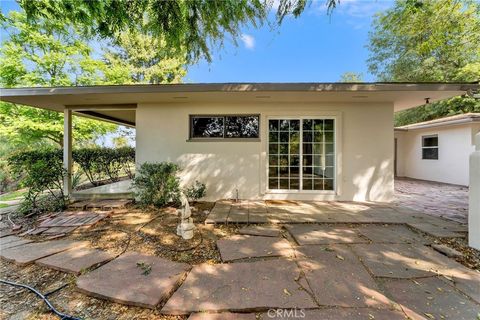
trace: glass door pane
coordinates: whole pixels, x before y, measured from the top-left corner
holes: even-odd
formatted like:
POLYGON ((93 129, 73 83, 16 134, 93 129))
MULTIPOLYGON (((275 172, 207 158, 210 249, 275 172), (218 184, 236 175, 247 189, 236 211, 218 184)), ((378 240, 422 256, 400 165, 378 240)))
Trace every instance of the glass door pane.
POLYGON ((268 176, 268 189, 300 190, 300 120, 280 119, 274 120, 269 120, 269 138, 268 145, 269 155, 268 159, 269 163, 268 176))
POLYGON ((335 186, 335 124, 333 119, 270 119, 268 125, 269 130, 268 141, 268 189, 299 190, 334 190, 335 186))
POLYGON ((302 190, 334 190, 334 119, 304 119, 302 122, 303 132, 303 136, 302 151, 303 149, 302 170, 303 174, 302 183, 302 190))

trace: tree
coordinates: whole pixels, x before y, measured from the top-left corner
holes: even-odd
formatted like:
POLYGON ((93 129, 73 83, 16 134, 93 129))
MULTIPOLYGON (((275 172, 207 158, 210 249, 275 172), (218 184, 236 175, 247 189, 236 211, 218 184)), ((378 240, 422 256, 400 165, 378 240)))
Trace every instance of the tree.
MULTIPOLYGON (((91 50, 88 45, 77 36, 74 30, 57 21, 44 19, 39 20, 33 23, 27 19, 25 13, 12 11, 2 27, 10 33, 9 38, 3 42, 0 51, 0 85, 4 87, 33 86, 61 86, 78 84, 78 79, 83 79, 83 84, 88 84, 87 78, 94 83, 98 82, 100 76, 96 68, 87 68, 89 64, 95 60, 90 56, 91 50)), ((56 112, 1 102, 0 107, 0 136, 7 137, 10 143, 25 144, 43 143, 47 140, 56 145, 63 146, 63 115, 56 112)), ((91 140, 97 136, 116 130, 115 125, 88 119, 74 117, 74 138, 78 140, 91 140)))
POLYGON ((341 75, 340 80, 340 82, 347 83, 355 83, 364 82, 362 73, 349 72, 345 72, 341 75))
POLYGON ((104 74, 107 82, 117 84, 140 83, 158 84, 161 83, 176 83, 181 82, 182 78, 186 75, 186 54, 185 50, 170 49, 166 46, 165 41, 142 32, 140 27, 138 30, 124 32, 119 35, 111 49, 107 49, 104 55, 105 63, 104 74))
MULTIPOLYGON (((371 53, 368 60, 369 70, 382 81, 432 82, 439 81, 445 82, 452 81, 478 81, 480 77, 480 5, 472 0, 415 0, 401 1, 397 0, 392 8, 377 15, 374 19, 368 47, 371 53)), ((396 125, 402 125, 465 112, 480 112, 480 101, 467 97, 462 97, 434 103, 417 108, 403 111, 396 114, 395 119, 396 125)))
MULTIPOLYGON (((231 36, 235 42, 241 32, 241 28, 248 24, 258 26, 267 20, 270 12, 276 7, 276 21, 280 24, 287 15, 291 14, 296 17, 301 15, 310 0, 225 0, 221 1, 211 0, 182 0, 174 1, 152 0, 106 0, 102 1, 80 0, 45 0, 41 1, 17 0, 31 19, 41 17, 81 26, 85 34, 94 35, 99 35, 105 38, 116 38, 123 32, 136 29, 138 21, 145 21, 145 31, 156 38, 164 39, 169 48, 186 49, 188 61, 193 61, 199 58, 211 59, 210 46, 215 45, 222 45, 226 35, 231 36)), ((330 11, 335 8, 339 0, 325 0, 326 5, 330 11)))

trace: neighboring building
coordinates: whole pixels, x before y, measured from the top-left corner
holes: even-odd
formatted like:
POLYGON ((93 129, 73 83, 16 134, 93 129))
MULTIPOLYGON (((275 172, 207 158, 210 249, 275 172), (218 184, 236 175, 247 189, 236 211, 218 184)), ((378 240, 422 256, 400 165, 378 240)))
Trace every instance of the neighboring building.
POLYGON ((468 186, 469 182, 469 157, 474 149, 474 137, 480 130, 480 113, 467 113, 429 121, 412 124, 395 128, 396 175, 400 177, 406 177, 425 180, 468 186))
MULTIPOLYGON (((412 83, 226 83, 214 84, 147 85, 2 89, 0 100, 65 112, 65 168, 71 172, 71 113, 136 127, 136 163, 170 161, 178 164, 182 167, 181 179, 184 186, 198 180, 207 184, 207 200, 226 198, 265 199, 392 201, 394 192, 394 150, 392 144, 394 137, 393 114, 397 111, 422 105, 426 98, 435 101, 465 94, 469 91, 478 89, 478 84, 412 83)), ((66 182, 67 194, 71 183, 66 182)))

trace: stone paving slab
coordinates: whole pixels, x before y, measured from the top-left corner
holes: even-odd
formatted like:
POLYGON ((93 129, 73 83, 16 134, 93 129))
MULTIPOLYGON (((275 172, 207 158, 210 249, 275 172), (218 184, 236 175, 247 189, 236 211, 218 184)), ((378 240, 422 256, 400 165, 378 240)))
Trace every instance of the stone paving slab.
POLYGON ((421 319, 442 319, 467 320, 477 319, 480 309, 480 305, 469 300, 455 289, 441 280, 435 277, 412 280, 408 279, 386 281, 384 285, 396 302, 400 304, 407 315, 414 320, 421 319))
POLYGON ((277 237, 281 235, 281 229, 277 226, 264 226, 258 225, 256 226, 250 226, 244 227, 239 230, 239 234, 248 235, 258 236, 273 237, 277 237))
POLYGON ((357 229, 359 233, 366 237, 375 243, 428 243, 427 239, 426 239, 421 235, 412 231, 408 227, 401 225, 378 225, 374 224, 374 225, 359 226, 357 229))
POLYGON ((192 312, 211 311, 236 311, 249 312, 258 310, 265 311, 271 308, 314 308, 318 305, 311 299, 310 295, 301 288, 295 280, 299 277, 300 271, 295 262, 281 259, 260 261, 245 263, 215 264, 217 265, 203 264, 194 266, 182 285, 168 301, 161 311, 165 314, 187 314, 192 312))
POLYGON ((448 270, 456 268, 459 264, 448 258, 425 246, 405 244, 353 244, 352 248, 356 254, 360 257, 365 265, 373 275, 378 277, 399 278, 411 278, 433 276, 439 273, 449 273, 448 270))
POLYGON ((385 310, 369 308, 326 308, 322 309, 300 310, 299 309, 287 310, 274 310, 261 315, 261 320, 296 320, 300 319, 305 320, 376 320, 374 319, 383 320, 406 320, 405 314, 399 310, 385 310))
POLYGON ((226 312, 224 313, 192 313, 187 320, 256 320, 256 315, 253 313, 230 313, 226 312))
POLYGON ((83 270, 85 270, 106 261, 113 259, 114 255, 104 251, 96 249, 84 248, 75 248, 70 250, 55 254, 48 257, 37 260, 36 264, 44 266, 64 272, 78 274, 83 270))
POLYGON ((406 223, 411 227, 417 229, 423 232, 435 237, 450 238, 462 238, 466 236, 466 235, 461 233, 432 224, 427 222, 428 223, 423 223, 408 222, 410 223, 406 223))
POLYGON ((280 256, 289 257, 294 256, 294 251, 290 244, 286 239, 280 238, 257 236, 239 235, 235 235, 230 237, 218 240, 217 245, 221 255, 221 257, 224 262, 247 258, 270 257, 280 256))
POLYGON ((367 243, 367 240, 359 236, 356 230, 348 227, 342 227, 330 225, 306 224, 298 224, 294 225, 285 225, 285 227, 291 234, 299 245, 323 244, 346 243, 367 243))
POLYGON ((14 235, 18 233, 18 231, 14 231, 9 229, 5 230, 0 230, 0 238, 6 237, 12 235, 14 235))
POLYGON ((74 248, 80 248, 88 245, 88 242, 84 241, 58 240, 53 241, 39 242, 30 243, 15 247, 9 248, 0 252, 0 256, 8 260, 13 261, 22 265, 30 264, 39 259, 64 251, 74 248))
POLYGON ((336 245, 334 246, 303 246, 298 249, 299 255, 299 264, 304 272, 307 281, 318 303, 324 306, 361 307, 390 308, 391 302, 380 290, 374 280, 355 255, 347 246, 336 245))
POLYGON ((12 235, 2 238, 0 238, 0 249, 3 250, 14 247, 26 244, 33 242, 33 240, 32 240, 21 238, 17 236, 12 235))
POLYGON ((125 208, 127 205, 132 203, 132 200, 128 199, 111 199, 109 200, 105 200, 101 201, 102 208, 105 209, 118 209, 125 208))
POLYGON ((475 301, 480 304, 480 271, 468 269, 462 265, 460 265, 455 268, 450 269, 447 271, 442 271, 442 273, 446 274, 446 277, 441 277, 441 279, 453 286, 475 301))
POLYGON ((80 291, 88 295, 113 301, 119 303, 136 306, 150 308, 154 308, 162 301, 168 298, 177 287, 190 268, 187 264, 174 262, 163 258, 141 254, 136 252, 129 252, 91 272, 80 276, 77 280, 77 286, 80 291))

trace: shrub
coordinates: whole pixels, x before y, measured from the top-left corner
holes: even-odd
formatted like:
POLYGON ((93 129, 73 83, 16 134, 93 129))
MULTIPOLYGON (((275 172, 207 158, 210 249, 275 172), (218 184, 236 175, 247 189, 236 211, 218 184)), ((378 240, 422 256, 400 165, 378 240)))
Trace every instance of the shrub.
POLYGON ((96 186, 99 185, 99 181, 103 179, 105 175, 102 164, 101 158, 102 152, 102 148, 84 148, 80 149, 73 150, 72 155, 73 160, 77 163, 85 174, 92 185, 96 186))
POLYGON ((65 172, 63 168, 62 155, 62 150, 45 149, 47 150, 37 150, 19 153, 13 155, 9 157, 8 162, 13 174, 18 176, 23 175, 22 184, 29 189, 25 197, 25 201, 21 208, 22 213, 30 212, 39 213, 49 211, 51 207, 55 207, 56 210, 65 208, 66 203, 66 199, 63 193, 63 179, 65 172))
POLYGON ((202 198, 205 197, 206 193, 206 185, 203 183, 198 182, 200 181, 195 181, 195 183, 189 187, 185 188, 184 192, 186 196, 189 200, 197 200, 202 198))
POLYGON ((156 207, 163 207, 170 203, 178 204, 180 195, 180 186, 179 179, 176 174, 178 173, 179 169, 175 163, 163 162, 161 163, 143 163, 140 167, 133 181, 133 185, 135 189, 135 195, 140 205, 144 206, 148 206, 152 205, 156 207))
POLYGON ((115 182, 119 180, 120 175, 125 174, 130 178, 133 178, 133 173, 131 169, 134 165, 135 161, 135 148, 130 147, 114 148, 101 148, 86 148, 75 150, 73 152, 73 160, 78 164, 89 180, 95 186, 99 185, 101 180, 108 178, 111 182, 115 182))

